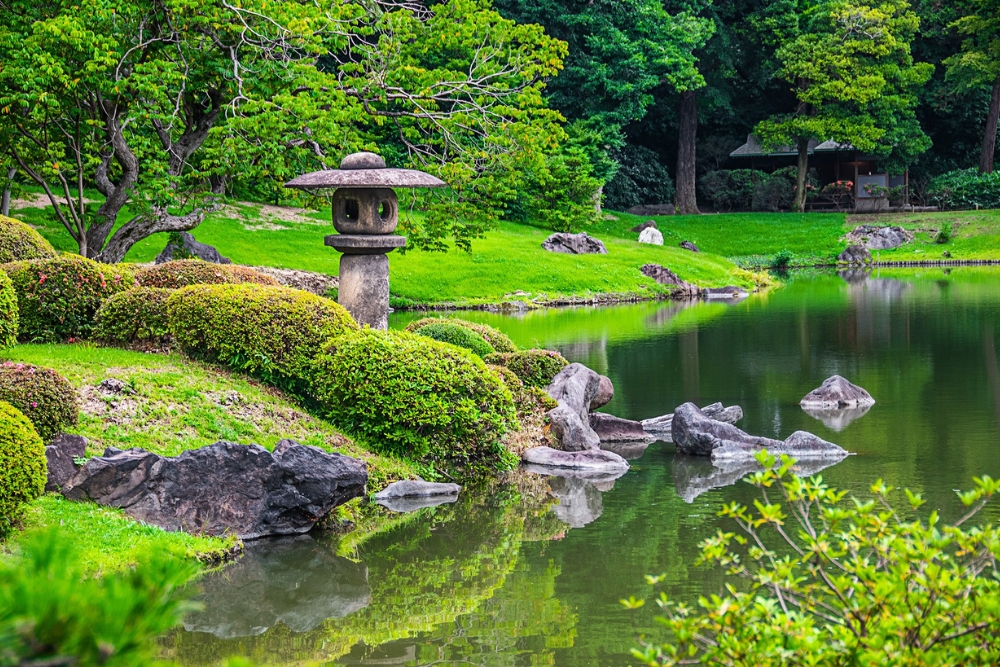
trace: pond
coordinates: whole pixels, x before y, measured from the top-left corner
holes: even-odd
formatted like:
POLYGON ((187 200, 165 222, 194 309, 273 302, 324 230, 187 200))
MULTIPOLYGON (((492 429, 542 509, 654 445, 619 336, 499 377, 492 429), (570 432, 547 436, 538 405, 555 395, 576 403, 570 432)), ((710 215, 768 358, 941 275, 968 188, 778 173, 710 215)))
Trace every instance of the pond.
MULTIPOLYGON (((725 501, 751 502, 755 490, 703 461, 678 457, 670 444, 656 442, 632 462, 632 470, 616 480, 586 480, 517 475, 512 482, 465 490, 457 503, 399 516, 388 529, 361 543, 314 536, 251 544, 240 562, 203 581, 203 611, 188 617, 184 629, 162 639, 163 655, 185 665, 209 665, 228 655, 245 655, 255 664, 326 664, 425 665, 437 664, 594 666, 636 664, 628 653, 639 633, 656 633, 654 604, 629 612, 617 602, 622 597, 651 595, 645 574, 666 574, 662 589, 685 602, 720 590, 725 579, 717 569, 695 566, 699 541, 730 525, 715 515, 725 501)), ((970 488, 973 475, 1000 476, 1000 369, 996 344, 1000 325, 1000 271, 972 267, 844 275, 808 273, 790 276, 783 288, 734 303, 649 303, 612 307, 533 311, 513 316, 478 312, 456 314, 501 328, 520 345, 552 348, 612 378, 617 394, 604 411, 635 420, 669 413, 682 402, 739 404, 746 415, 738 425, 749 433, 782 438, 799 429, 810 431, 856 454, 821 472, 828 482, 862 495, 876 478, 919 492, 947 518, 960 514, 953 489, 970 488), (831 374, 841 374, 868 390, 878 402, 865 414, 816 418, 802 411, 797 401, 831 374)), ((403 326, 419 314, 396 314, 391 326, 403 326)))

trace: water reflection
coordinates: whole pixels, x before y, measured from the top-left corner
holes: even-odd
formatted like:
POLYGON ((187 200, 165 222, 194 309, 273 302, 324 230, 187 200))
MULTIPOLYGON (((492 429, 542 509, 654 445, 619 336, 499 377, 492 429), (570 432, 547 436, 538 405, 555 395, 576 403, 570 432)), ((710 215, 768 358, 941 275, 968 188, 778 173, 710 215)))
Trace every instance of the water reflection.
POLYGON ((615 480, 624 475, 627 471, 613 474, 603 473, 596 474, 573 470, 558 470, 546 467, 527 465, 525 471, 545 476, 547 480, 550 495, 559 502, 551 508, 552 513, 561 521, 572 528, 581 528, 597 520, 603 513, 602 494, 614 488, 615 480))
POLYGON ((853 422, 867 414, 872 406, 870 405, 865 405, 852 408, 823 409, 812 407, 811 408, 803 407, 803 411, 811 417, 821 422, 828 428, 836 432, 840 432, 853 422))
MULTIPOLYGON (((722 488, 736 484, 750 474, 764 469, 755 461, 713 461, 705 457, 688 456, 676 454, 673 461, 673 475, 677 495, 689 504, 694 502, 695 498, 713 489, 722 488)), ((801 476, 808 476, 841 462, 837 460, 801 460, 792 467, 793 472, 801 476)))

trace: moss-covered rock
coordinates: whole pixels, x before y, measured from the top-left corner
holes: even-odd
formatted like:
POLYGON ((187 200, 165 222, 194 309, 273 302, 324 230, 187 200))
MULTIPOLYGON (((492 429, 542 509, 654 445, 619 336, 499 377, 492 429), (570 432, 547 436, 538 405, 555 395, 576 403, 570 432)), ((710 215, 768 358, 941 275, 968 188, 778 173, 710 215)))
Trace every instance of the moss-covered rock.
POLYGON ((9 403, 20 411, 31 421, 37 432, 46 443, 54 436, 77 423, 79 411, 78 397, 75 389, 67 380, 53 370, 32 365, 7 361, 0 364, 0 400, 9 403))
POLYGON ((519 427, 512 396, 502 380, 469 351, 406 332, 366 330, 331 339, 317 358, 312 393, 335 424, 363 440, 373 448, 412 460, 462 470, 467 473, 510 468, 517 461, 500 442, 504 434, 519 427))
POLYGON ((39 435, 27 417, 9 403, 0 401, 0 537, 7 535, 20 521, 26 504, 39 497, 43 493, 47 474, 47 468, 44 445, 39 435))
POLYGON ((168 321, 175 343, 191 356, 221 363, 256 376, 273 385, 300 394, 308 387, 313 358, 327 339, 359 328, 345 309, 331 300, 294 288, 244 284, 240 285, 194 285, 176 291, 167 300, 168 321))
POLYGON ((167 300, 174 290, 158 288, 140 287, 116 294, 106 301, 98 311, 93 335, 99 341, 107 345, 128 348, 160 347, 168 342, 170 333, 167 311, 167 300))
POLYGON ((467 349, 482 358, 494 353, 495 349, 479 334, 472 330, 449 322, 434 322, 414 331, 419 335, 467 349))
POLYGON ((554 376, 569 363, 562 355, 554 351, 539 349, 532 349, 509 353, 499 353, 487 356, 484 360, 488 363, 506 367, 518 376, 526 385, 539 388, 543 388, 550 384, 554 376))
POLYGON ((5 272, 0 271, 0 349, 15 345, 17 338, 19 317, 16 291, 10 279, 5 272))
POLYGON ((0 215, 0 264, 16 261, 53 258, 57 254, 52 245, 31 227, 15 219, 0 215))
POLYGON ((14 262, 0 265, 0 269, 10 277, 17 294, 19 318, 18 337, 21 342, 60 342, 72 338, 88 338, 92 332, 97 312, 105 300, 117 293, 133 288, 135 284, 134 271, 129 265, 106 265, 75 255, 66 255, 55 258, 14 262))
POLYGON ((244 266, 217 264, 195 259, 183 259, 143 268, 137 272, 137 280, 141 286, 174 289, 197 284, 242 284, 247 283, 274 286, 279 286, 278 281, 273 277, 244 266))
POLYGON ((505 353, 516 352, 518 348, 509 337, 495 328, 488 325, 472 322, 458 318, 427 317, 417 320, 407 325, 406 330, 415 332, 431 324, 448 324, 465 328, 479 335, 498 353, 505 353))

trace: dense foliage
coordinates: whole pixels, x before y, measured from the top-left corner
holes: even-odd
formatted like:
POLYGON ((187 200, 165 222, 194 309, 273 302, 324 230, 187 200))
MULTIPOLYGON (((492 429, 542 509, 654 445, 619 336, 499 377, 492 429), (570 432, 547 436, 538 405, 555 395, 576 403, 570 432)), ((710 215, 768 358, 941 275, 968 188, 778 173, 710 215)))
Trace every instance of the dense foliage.
POLYGON ((333 422, 375 449, 410 459, 463 470, 467 473, 511 467, 515 462, 499 440, 504 434, 519 427, 511 395, 501 380, 477 357, 468 351, 407 332, 366 330, 329 340, 316 360, 312 392, 333 422))
MULTIPOLYGON (((47 474, 47 467, 44 446, 37 432, 25 415, 8 403, 0 401, 0 538, 4 537, 17 525, 23 515, 24 505, 41 495, 44 490, 47 474)), ((0 638, 4 629, 0 626, 0 638)), ((1 597, 4 591, 0 590, 1 597)))
POLYGON ((173 289, 198 284, 233 284, 252 283, 264 285, 279 285, 278 281, 273 277, 244 266, 212 263, 197 259, 181 259, 139 269, 136 276, 140 286, 173 289))
POLYGON ((88 338, 93 330, 96 313, 105 300, 114 294, 135 287, 135 276, 127 265, 112 266, 104 265, 82 257, 68 255, 51 259, 22 261, 0 265, 0 269, 8 274, 16 290, 19 314, 18 338, 23 342, 61 342, 71 338, 88 338))
POLYGON ((173 290, 151 287, 138 287, 114 295, 103 304, 97 313, 93 336, 104 344, 122 347, 145 346, 157 347, 166 343, 170 336, 169 322, 167 312, 167 301, 173 290))
MULTIPOLYGON (((702 561, 721 566, 745 583, 727 585, 725 593, 700 598, 697 609, 673 602, 661 594, 657 602, 665 614, 657 620, 669 629, 672 638, 663 645, 647 643, 633 654, 651 667, 697 663, 715 665, 785 665, 805 658, 810 665, 993 665, 1000 659, 1000 581, 995 577, 1000 531, 995 525, 966 526, 1000 488, 1000 483, 988 477, 976 478, 974 490, 957 493, 968 512, 949 525, 933 510, 923 519, 915 513, 925 501, 907 489, 904 503, 894 502, 894 490, 880 480, 870 487, 870 498, 856 499, 825 484, 821 476, 803 480, 790 472, 794 461, 784 457, 779 464, 764 451, 758 458, 766 469, 748 478, 763 494, 752 509, 734 502, 724 507, 719 515, 732 518, 740 533, 720 532, 702 543, 702 561)), ((643 602, 633 598, 621 601, 628 607, 640 606, 643 602)))
POLYGON ((22 260, 43 259, 55 257, 56 253, 51 244, 36 231, 27 225, 15 219, 0 215, 0 264, 22 260))
POLYGON ((481 358, 494 353, 494 349, 482 336, 471 329, 447 322, 433 322, 416 330, 415 333, 436 340, 458 346, 469 350, 481 358))
POLYGON ((16 344, 18 329, 18 312, 17 295, 12 282, 5 272, 0 271, 0 349, 16 344))
POLYGON ((196 574, 197 566, 167 554, 147 553, 138 565, 121 573, 107 573, 99 577, 89 576, 83 569, 73 542, 54 529, 36 533, 21 541, 18 555, 0 563, 0 665, 75 665, 79 667, 129 667, 154 663, 157 653, 155 638, 178 624, 189 609, 184 584, 196 574))
POLYGON ((554 351, 539 349, 531 349, 510 353, 496 353, 484 358, 488 363, 503 366, 510 370, 528 386, 542 388, 550 384, 554 376, 569 363, 562 355, 554 351))
POLYGON ((932 203, 946 209, 1000 208, 1000 172, 982 173, 976 169, 967 169, 944 174, 931 180, 927 194, 932 203))
POLYGON ((54 370, 17 362, 3 362, 0 366, 0 401, 11 404, 19 410, 29 419, 44 442, 48 442, 56 435, 77 424, 79 413, 79 403, 76 391, 71 384, 54 370))
POLYGON ((446 323, 466 328, 482 336, 489 345, 497 352, 515 352, 518 348, 507 335, 495 328, 485 324, 477 323, 458 318, 445 318, 430 317, 417 320, 407 325, 406 330, 413 332, 433 323, 446 323))
POLYGON ((359 328, 345 309, 332 300, 292 288, 245 284, 241 285, 193 285, 174 292, 167 300, 169 326, 175 341, 185 352, 198 358, 216 361, 256 376, 274 385, 300 394, 304 392, 312 376, 312 360, 327 339, 359 328))

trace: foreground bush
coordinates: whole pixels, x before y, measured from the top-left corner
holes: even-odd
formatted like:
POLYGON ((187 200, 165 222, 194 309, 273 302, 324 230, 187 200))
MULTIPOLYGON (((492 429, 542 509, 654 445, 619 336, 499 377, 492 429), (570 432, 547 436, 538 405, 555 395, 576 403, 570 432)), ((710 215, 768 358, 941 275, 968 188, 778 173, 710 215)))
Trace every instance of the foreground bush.
MULTIPOLYGON (((672 641, 661 646, 647 644, 632 653, 650 666, 699 663, 714 665, 994 665, 1000 663, 1000 584, 996 577, 996 557, 1000 552, 1000 531, 993 525, 962 528, 1000 489, 1000 483, 987 477, 975 479, 976 489, 958 496, 969 512, 953 524, 944 524, 934 510, 925 521, 915 515, 923 500, 907 490, 905 508, 889 501, 892 490, 879 480, 871 487, 872 500, 855 499, 824 484, 820 476, 804 480, 788 472, 793 462, 785 457, 777 469, 770 470, 776 461, 765 452, 757 458, 768 470, 751 475, 748 480, 761 489, 764 499, 753 510, 733 502, 719 513, 734 520, 743 535, 721 532, 702 543, 702 561, 722 566, 745 580, 744 584, 728 586, 726 595, 699 598, 698 609, 675 603, 662 594, 656 602, 666 613, 657 620, 671 631, 672 641)), ((641 606, 639 599, 622 600, 627 608, 641 606)))
POLYGON ((500 443, 501 436, 518 426, 511 394, 502 381, 471 353, 407 332, 366 330, 332 339, 317 358, 312 392, 334 423, 364 440, 374 448, 413 460, 444 464, 449 467, 495 469, 510 467, 516 462, 500 443))
POLYGON ((240 285, 194 285, 177 291, 167 299, 167 310, 170 329, 175 341, 185 352, 194 357, 223 363, 235 369, 252 374, 275 386, 301 394, 307 388, 313 358, 328 338, 359 328, 346 310, 335 302, 308 292, 291 288, 244 284, 240 285))
POLYGON ((977 168, 953 171, 931 179, 928 189, 928 198, 930 202, 943 208, 952 209, 1000 208, 1000 171, 989 174, 980 173, 977 168))
POLYGON ((0 271, 0 349, 12 346, 16 343, 18 330, 18 309, 16 292, 12 282, 5 272, 0 271))
POLYGON ((560 372, 569 363, 562 355, 555 351, 540 349, 532 349, 512 353, 500 354, 492 354, 485 358, 488 363, 506 367, 511 371, 526 385, 531 387, 544 388, 550 384, 554 376, 560 372))
POLYGON ((3 362, 0 366, 0 400, 9 403, 20 411, 29 419, 44 442, 48 442, 56 435, 77 423, 79 410, 77 393, 74 388, 68 381, 53 370, 23 363, 3 362))
POLYGON ((0 215, 0 264, 16 261, 54 258, 57 254, 52 245, 37 232, 29 226, 15 219, 0 215))
MULTIPOLYGON (((37 432, 25 415, 8 403, 0 401, 0 538, 4 537, 16 526, 22 517, 25 505, 43 494, 47 476, 47 467, 44 446, 37 432)), ((4 587, 0 586, 0 596, 4 587)), ((0 629, 0 639, 4 635, 0 629)), ((0 651, 0 661, 4 657, 0 651)))
POLYGON ((717 170, 706 173, 699 181, 699 189, 701 197, 710 201, 713 209, 720 212, 737 211, 747 211, 751 210, 755 190, 769 178, 768 174, 762 171, 749 169, 736 169, 734 170, 717 170))
POLYGON ((174 291, 160 288, 139 287, 114 295, 103 304, 96 315, 94 337, 105 344, 127 348, 151 344, 158 347, 166 342, 170 334, 167 311, 167 300, 174 291))
POLYGON ((101 577, 90 576, 79 566, 80 558, 71 540, 54 530, 34 534, 23 540, 18 557, 0 562, 0 664, 90 667, 129 667, 155 664, 158 652, 155 638, 181 623, 184 613, 191 608, 183 585, 197 573, 197 566, 166 555, 152 553, 136 566, 120 574, 107 574, 101 577))
POLYGON ((279 286, 278 281, 273 277, 243 266, 235 265, 222 265, 195 259, 184 259, 171 261, 149 267, 142 268, 137 274, 137 280, 141 286, 174 289, 197 284, 242 284, 247 283, 274 286, 279 286))
POLYGON ((71 338, 88 338, 92 332, 96 313, 105 300, 117 293, 135 287, 134 271, 127 265, 104 265, 79 256, 67 255, 51 259, 13 262, 0 266, 9 276, 16 290, 19 313, 18 338, 23 342, 61 342, 71 338))
POLYGON ((481 358, 494 353, 494 349, 481 335, 470 329, 446 322, 430 323, 419 329, 415 333, 432 339, 461 347, 469 350, 481 358))
POLYGON ((498 353, 515 352, 518 348, 509 337, 494 327, 457 318, 441 318, 429 317, 412 322, 406 327, 406 331, 415 332, 431 324, 441 324, 445 323, 465 328, 474 332, 479 335, 498 353))

